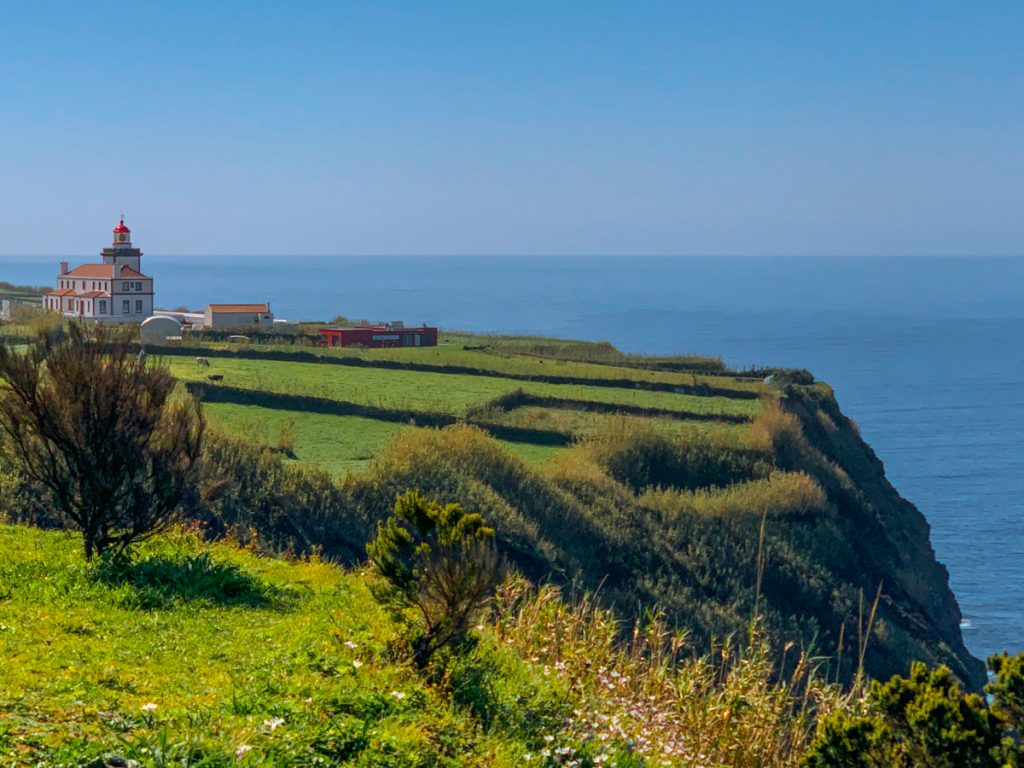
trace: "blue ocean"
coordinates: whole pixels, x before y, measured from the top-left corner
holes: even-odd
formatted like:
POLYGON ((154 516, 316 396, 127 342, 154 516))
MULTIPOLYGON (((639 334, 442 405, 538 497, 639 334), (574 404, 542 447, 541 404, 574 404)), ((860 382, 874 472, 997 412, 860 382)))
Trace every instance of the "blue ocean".
MULTIPOLYGON (((720 354, 732 366, 773 365, 804 367, 834 386, 841 405, 885 463, 890 479, 928 518, 938 559, 946 565, 964 614, 967 646, 979 657, 1000 650, 1024 650, 1024 259, 951 258, 541 257, 146 257, 143 270, 156 277, 157 306, 201 308, 210 302, 270 301, 279 318, 328 320, 340 313, 350 318, 430 323, 451 329, 541 334, 594 340, 607 339, 628 352, 720 354)), ((0 280, 52 285, 57 258, 0 258, 0 280)))

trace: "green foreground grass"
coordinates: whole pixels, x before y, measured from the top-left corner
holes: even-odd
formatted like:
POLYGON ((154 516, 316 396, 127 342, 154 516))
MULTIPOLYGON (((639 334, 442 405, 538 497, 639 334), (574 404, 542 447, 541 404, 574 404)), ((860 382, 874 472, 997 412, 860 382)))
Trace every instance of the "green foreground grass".
POLYGON ((468 764, 513 765, 529 746, 506 738, 490 738, 389 651, 396 628, 369 597, 362 577, 316 561, 292 563, 256 556, 224 544, 207 545, 184 533, 162 539, 143 547, 132 583, 104 581, 97 567, 84 563, 76 536, 3 525, 0 529, 0 595, 0 655, 0 754, 5 765, 82 765, 95 756, 117 753, 149 765, 320 765, 346 763, 384 766, 446 764, 445 752, 465 754, 468 764), (354 761, 365 749, 377 756, 370 762, 354 761))
MULTIPOLYGON (((616 623, 589 602, 569 609, 551 587, 536 592, 514 579, 502 589, 495 618, 476 628, 474 646, 426 674, 416 671, 403 648, 402 628, 371 599, 364 572, 343 570, 317 560, 282 561, 178 531, 146 543, 129 569, 120 571, 82 560, 78 537, 17 526, 0 526, 0 654, 0 763, 10 766, 137 766, 141 768, 253 766, 355 766, 373 768, 559 766, 627 768, 692 766, 778 767, 791 765, 814 731, 813 711, 795 708, 789 687, 772 683, 772 661, 757 649, 732 663, 698 658, 679 663, 664 654, 663 626, 655 622, 632 650, 618 645, 616 623)), ((837 689, 809 676, 801 680, 825 712, 840 701, 837 689)))

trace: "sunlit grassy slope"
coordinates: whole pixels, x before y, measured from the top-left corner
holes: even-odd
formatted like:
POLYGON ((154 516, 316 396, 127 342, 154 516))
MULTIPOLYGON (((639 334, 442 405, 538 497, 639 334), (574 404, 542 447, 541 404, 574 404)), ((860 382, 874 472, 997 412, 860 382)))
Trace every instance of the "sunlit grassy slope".
POLYGON ((444 765, 446 751, 463 755, 459 764, 513 765, 529 747, 508 736, 487 736, 388 650, 395 628, 370 599, 361 577, 318 562, 291 563, 258 557, 226 545, 208 546, 181 534, 144 547, 130 582, 106 578, 82 560, 79 541, 63 534, 0 526, 0 655, 0 754, 4 765, 83 765, 95 756, 113 753, 151 765, 224 765, 236 761, 254 765, 327 765, 356 759, 366 750, 384 762, 359 762, 366 765, 444 765))
POLYGON ((141 548, 132 568, 118 572, 83 561, 78 537, 16 526, 0 526, 0 743, 0 763, 6 766, 136 766, 140 768, 251 766, 357 766, 363 768, 511 768, 515 766, 679 767, 695 765, 773 768, 795 765, 813 731, 816 706, 826 711, 842 702, 835 688, 806 673, 789 685, 774 685, 771 656, 760 645, 731 662, 722 655, 678 661, 665 653, 663 626, 656 623, 629 650, 617 643, 617 624, 590 602, 568 609, 552 587, 536 592, 513 580, 502 590, 497 616, 476 628, 473 648, 426 673, 416 671, 403 650, 401 628, 372 601, 363 571, 345 571, 317 560, 290 562, 258 556, 225 543, 208 544, 183 531, 163 536, 141 548), (791 694, 798 687, 806 692, 803 704, 791 694))

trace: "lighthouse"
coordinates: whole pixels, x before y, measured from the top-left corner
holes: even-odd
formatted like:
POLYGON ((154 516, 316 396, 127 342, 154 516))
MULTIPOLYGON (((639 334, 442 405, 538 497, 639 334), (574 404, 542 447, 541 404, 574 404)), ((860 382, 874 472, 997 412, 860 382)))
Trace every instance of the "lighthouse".
POLYGON ((130 228, 126 225, 122 214, 119 223, 113 228, 113 242, 111 246, 102 250, 101 255, 105 264, 121 264, 126 265, 136 272, 141 273, 141 250, 132 246, 130 228))
POLYGON ((113 230, 112 245, 101 250, 102 264, 85 264, 69 270, 67 262, 62 262, 56 288, 44 298, 44 307, 68 317, 118 323, 140 323, 153 314, 153 278, 141 272, 142 251, 132 245, 131 232, 122 215, 113 230))

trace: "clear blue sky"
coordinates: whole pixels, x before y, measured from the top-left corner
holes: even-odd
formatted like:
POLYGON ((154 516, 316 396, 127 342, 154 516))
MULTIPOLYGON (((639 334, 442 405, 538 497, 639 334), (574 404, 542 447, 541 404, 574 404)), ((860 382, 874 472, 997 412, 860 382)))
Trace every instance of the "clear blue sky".
POLYGON ((909 254, 1024 254, 1024 2, 600 2, 215 2, 4 2, 0 32, 0 254, 89 254, 105 243, 122 207, 143 249, 150 253, 909 254))

